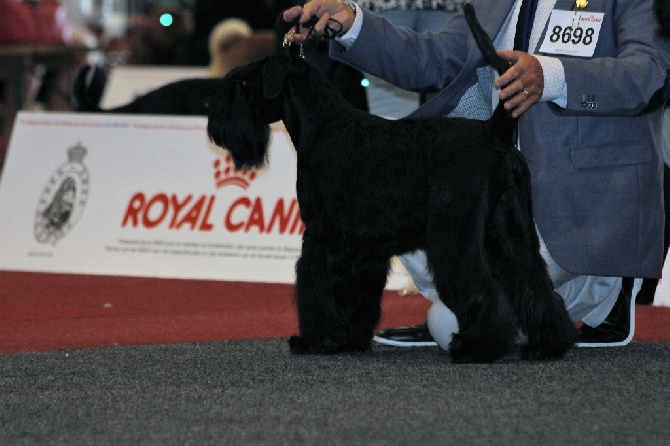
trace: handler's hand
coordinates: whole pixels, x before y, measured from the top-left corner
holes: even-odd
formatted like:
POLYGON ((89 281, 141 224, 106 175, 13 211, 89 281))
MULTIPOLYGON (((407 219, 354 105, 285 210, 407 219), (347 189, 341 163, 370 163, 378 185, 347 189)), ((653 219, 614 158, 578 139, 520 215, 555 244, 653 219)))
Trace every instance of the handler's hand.
POLYGON ((504 59, 512 63, 512 66, 501 76, 496 81, 494 85, 497 88, 501 88, 499 95, 500 100, 508 100, 505 104, 505 109, 511 111, 514 118, 518 117, 540 100, 543 94, 544 86, 544 80, 542 67, 537 58, 525 52, 505 50, 500 50, 496 53, 504 59))
MULTIPOLYGON (((331 18, 341 23, 342 27, 340 34, 346 33, 352 26, 355 18, 354 14, 350 6, 340 0, 310 0, 302 6, 295 6, 283 12, 283 17, 284 21, 290 23, 299 17, 299 23, 305 23, 313 16, 319 17, 318 21, 314 26, 314 32, 318 35, 322 35, 325 28, 331 18)), ((300 43, 305 39, 309 30, 303 30, 299 33, 293 30, 288 33, 286 37, 290 43, 300 43)), ((331 28, 334 28, 331 23, 331 28)))

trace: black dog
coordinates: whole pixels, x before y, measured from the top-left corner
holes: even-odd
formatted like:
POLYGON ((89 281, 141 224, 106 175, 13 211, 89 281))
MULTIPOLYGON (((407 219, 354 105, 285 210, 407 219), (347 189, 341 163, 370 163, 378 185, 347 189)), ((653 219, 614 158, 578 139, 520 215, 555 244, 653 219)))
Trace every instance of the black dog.
POLYGON ((221 85, 221 78, 195 78, 176 81, 150 91, 121 106, 103 109, 99 105, 106 81, 106 75, 101 68, 93 66, 85 66, 80 70, 73 83, 72 94, 73 110, 81 112, 102 112, 132 114, 190 115, 207 115, 208 109, 208 101, 221 85))
MULTIPOLYGON (((540 252, 531 209, 529 172, 523 158, 511 142, 515 123, 500 106, 490 121, 442 118, 387 120, 356 110, 329 86, 324 78, 300 59, 276 56, 235 71, 226 78, 209 114, 208 132, 213 141, 229 150, 238 168, 262 166, 266 159, 270 123, 283 120, 298 153, 297 194, 306 229, 297 270, 296 295, 300 333, 289 340, 293 353, 330 353, 367 350, 380 316, 380 303, 392 255, 424 248, 441 299, 456 315, 460 329, 450 345, 451 357, 457 362, 492 361, 516 349, 520 330, 527 339, 521 353, 525 359, 560 358, 574 343, 576 335, 561 298, 555 293, 540 252)), ((497 57, 490 41, 468 8, 467 19, 487 58, 501 72, 510 66, 497 57)))

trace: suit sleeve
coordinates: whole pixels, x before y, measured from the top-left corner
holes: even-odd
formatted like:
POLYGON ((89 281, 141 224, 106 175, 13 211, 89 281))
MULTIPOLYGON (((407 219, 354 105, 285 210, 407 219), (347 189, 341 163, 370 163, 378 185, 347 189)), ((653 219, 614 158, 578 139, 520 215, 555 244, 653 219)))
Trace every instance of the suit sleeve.
POLYGON ((605 12, 601 35, 593 58, 588 59, 563 57, 560 58, 564 68, 567 88, 567 103, 560 112, 565 114, 625 116, 633 116, 641 114, 650 108, 662 105, 665 101, 670 65, 670 46, 667 40, 661 39, 652 10, 652 0, 607 2, 610 6, 605 12))
POLYGON ((420 91, 437 91, 450 83, 460 72, 465 63, 467 54, 466 47, 468 35, 467 26, 461 14, 450 21, 441 33, 419 33, 405 28, 396 28, 388 21, 363 8, 363 26, 355 42, 348 49, 336 43, 331 44, 331 56, 374 76, 381 78, 405 90, 420 91))

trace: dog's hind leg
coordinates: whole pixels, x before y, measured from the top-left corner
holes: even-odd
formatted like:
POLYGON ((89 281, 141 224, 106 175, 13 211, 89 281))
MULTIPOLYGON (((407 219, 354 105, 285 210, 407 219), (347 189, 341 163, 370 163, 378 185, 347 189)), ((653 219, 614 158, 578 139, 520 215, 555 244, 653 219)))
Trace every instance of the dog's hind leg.
POLYGON ((459 332, 455 334, 449 347, 449 352, 454 362, 491 362, 511 352, 515 345, 518 333, 512 308, 499 282, 495 280, 486 257, 486 249, 484 245, 484 217, 487 213, 483 206, 464 208, 470 200, 463 200, 450 208, 448 214, 433 222, 427 231, 426 252, 429 266, 432 270, 435 285, 441 299, 452 311, 458 320, 459 332))
POLYGON ((520 328, 527 337, 527 341, 522 350, 522 358, 527 359, 545 359, 560 358, 572 347, 576 340, 576 331, 568 315, 563 301, 555 291, 544 261, 539 250, 539 241, 533 219, 529 198, 526 192, 516 185, 504 192, 494 211, 491 223, 489 250, 493 267, 507 292, 515 311, 520 328))
POLYGON ((386 281, 389 264, 389 260, 364 261, 354 258, 354 254, 347 256, 330 248, 325 244, 317 242, 306 232, 303 241, 303 251, 296 268, 296 299, 299 323, 299 335, 292 337, 289 341, 292 352, 298 354, 329 354, 348 351, 363 351, 369 349, 374 330, 379 321, 381 299, 386 281))

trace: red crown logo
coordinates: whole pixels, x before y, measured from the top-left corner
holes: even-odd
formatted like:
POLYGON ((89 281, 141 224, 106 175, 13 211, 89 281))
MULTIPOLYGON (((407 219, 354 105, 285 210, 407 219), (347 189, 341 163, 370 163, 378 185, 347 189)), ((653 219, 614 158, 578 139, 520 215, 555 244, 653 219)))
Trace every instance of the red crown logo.
POLYGON ((214 172, 214 180, 217 188, 222 188, 226 186, 237 186, 245 190, 249 187, 251 183, 257 176, 257 171, 248 169, 236 170, 231 156, 228 153, 223 159, 219 158, 215 159, 213 164, 214 172))

